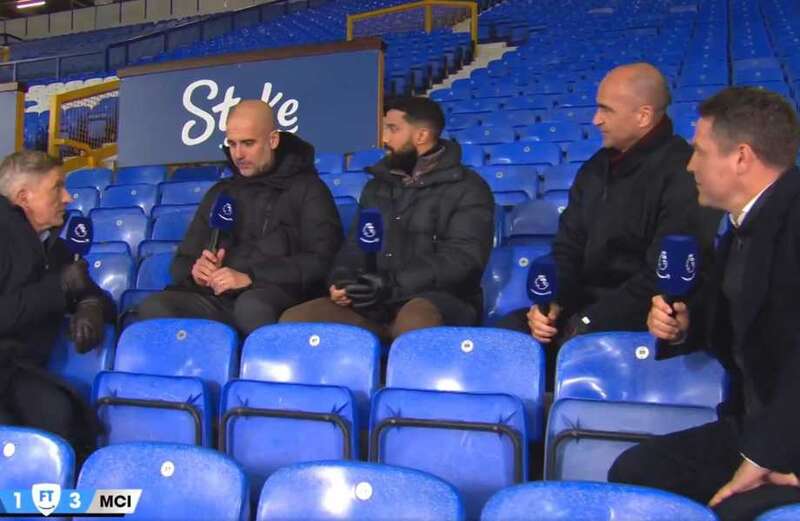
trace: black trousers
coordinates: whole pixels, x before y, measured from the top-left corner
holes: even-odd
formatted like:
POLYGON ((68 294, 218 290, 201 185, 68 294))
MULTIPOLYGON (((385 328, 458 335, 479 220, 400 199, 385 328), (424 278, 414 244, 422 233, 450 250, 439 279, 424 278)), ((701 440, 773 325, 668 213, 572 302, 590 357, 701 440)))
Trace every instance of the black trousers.
MULTIPOLYGON (((609 481, 639 485, 667 490, 690 498, 703 504, 707 503, 720 488, 730 480, 743 460, 738 448, 738 427, 734 420, 726 419, 683 431, 657 437, 634 446, 619 456, 609 471, 609 481)), ((800 502, 800 488, 784 486, 762 486, 751 491, 735 495, 718 505, 715 510, 721 521, 750 521, 767 510, 788 504, 800 502)))
POLYGON ((301 302, 300 298, 290 294, 276 285, 246 290, 235 296, 217 296, 190 291, 174 290, 167 290, 151 296, 144 300, 137 309, 135 317, 139 320, 158 318, 203 318, 229 324, 245 336, 262 326, 276 323, 284 310, 301 302))

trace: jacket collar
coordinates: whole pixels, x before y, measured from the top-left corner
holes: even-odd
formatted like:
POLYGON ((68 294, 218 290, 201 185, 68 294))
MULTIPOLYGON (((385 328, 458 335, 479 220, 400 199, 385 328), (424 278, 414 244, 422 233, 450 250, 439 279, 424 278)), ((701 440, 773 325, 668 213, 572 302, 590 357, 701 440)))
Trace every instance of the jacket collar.
MULTIPOLYGON (((418 177, 414 183, 408 186, 414 188, 421 188, 438 184, 456 182, 462 179, 464 175, 461 166, 461 148, 457 143, 444 139, 440 139, 441 150, 437 152, 438 156, 435 165, 423 175, 418 177)), ((403 177, 392 174, 389 168, 389 161, 387 157, 365 170, 377 178, 392 184, 403 184, 403 177)))
POLYGON ((614 177, 618 176, 623 177, 630 175, 635 172, 644 160, 655 150, 662 146, 673 138, 673 128, 671 120, 668 116, 664 115, 659 123, 629 149, 624 152, 620 152, 614 149, 606 149, 606 155, 608 159, 610 171, 614 177))
MULTIPOLYGON (((39 235, 33 228, 25 215, 23 210, 18 206, 13 204, 4 196, 0 196, 0 221, 7 224, 23 229, 33 241, 42 242, 39 235)), ((45 248, 48 249, 54 244, 59 237, 61 231, 66 224, 67 220, 67 216, 65 214, 64 225, 51 228, 49 235, 44 242, 45 248)))
POLYGON ((316 170, 314 165, 315 157, 314 147, 309 143, 291 133, 281 131, 279 145, 275 152, 275 161, 273 166, 267 173, 252 177, 243 177, 233 163, 227 150, 228 165, 234 175, 233 180, 234 184, 262 184, 272 186, 279 189, 286 189, 289 185, 292 178, 298 175, 316 175, 316 170))

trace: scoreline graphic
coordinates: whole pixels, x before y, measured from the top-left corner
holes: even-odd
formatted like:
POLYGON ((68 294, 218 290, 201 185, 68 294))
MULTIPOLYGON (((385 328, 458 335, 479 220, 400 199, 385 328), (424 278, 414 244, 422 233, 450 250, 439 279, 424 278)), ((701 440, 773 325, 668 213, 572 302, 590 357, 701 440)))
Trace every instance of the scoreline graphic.
POLYGON ((126 514, 134 513, 142 493, 142 489, 100 489, 96 490, 78 489, 62 489, 59 484, 49 483, 38 483, 27 489, 0 490, 0 517, 31 516, 45 517, 52 516, 122 517, 126 514))

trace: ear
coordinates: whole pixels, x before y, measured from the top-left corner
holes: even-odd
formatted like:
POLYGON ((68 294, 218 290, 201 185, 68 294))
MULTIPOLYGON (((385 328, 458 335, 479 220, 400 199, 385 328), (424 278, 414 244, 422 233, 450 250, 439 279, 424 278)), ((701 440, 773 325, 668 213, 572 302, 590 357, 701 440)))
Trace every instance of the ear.
POLYGON ((737 146, 736 152, 736 172, 740 175, 748 171, 757 159, 757 157, 754 151, 750 145, 746 143, 742 143, 737 146))
POLYGON ((27 208, 29 201, 31 195, 29 190, 24 187, 20 187, 10 198, 12 203, 23 208, 27 208))
POLYGON ((640 107, 638 116, 639 118, 639 123, 640 127, 646 127, 651 125, 654 121, 655 111, 651 105, 644 105, 640 107))
POLYGON ((275 150, 278 148, 280 141, 280 132, 277 130, 273 130, 270 134, 269 138, 270 142, 270 146, 271 150, 275 150))
POLYGON ((432 133, 430 129, 426 127, 420 127, 415 130, 414 137, 414 143, 416 146, 420 146, 430 142, 432 137, 432 133))

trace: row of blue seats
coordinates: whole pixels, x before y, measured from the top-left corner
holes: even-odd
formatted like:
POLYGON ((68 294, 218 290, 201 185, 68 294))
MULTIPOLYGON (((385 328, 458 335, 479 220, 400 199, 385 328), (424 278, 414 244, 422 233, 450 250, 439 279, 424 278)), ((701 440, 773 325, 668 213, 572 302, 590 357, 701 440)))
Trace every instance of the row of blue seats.
MULTIPOLYGON (((40 482, 56 483, 63 488, 96 489, 142 489, 135 513, 127 516, 132 519, 205 519, 217 521, 296 521, 334 519, 357 521, 387 521, 399 519, 418 521, 464 521, 465 511, 462 497, 451 485, 427 473, 390 465, 353 462, 317 462, 288 465, 275 472, 258 492, 257 499, 249 497, 246 475, 237 464, 224 456, 204 448, 158 443, 131 443, 98 449, 83 465, 76 482, 73 450, 57 436, 41 431, 16 427, 0 427, 0 443, 13 449, 7 472, 0 479, 3 489, 26 489, 40 482)), ((537 520, 607 521, 646 518, 659 520, 666 511, 673 518, 713 521, 717 518, 709 509, 680 496, 642 487, 580 482, 538 482, 508 487, 493 495, 480 514, 481 521, 507 521, 511 519, 528 519, 535 511, 537 520)), ((800 507, 790 505, 762 515, 755 521, 788 521, 800 514, 800 507)))
MULTIPOLYGON (((378 371, 381 346, 374 335, 354 327, 332 324, 286 324, 266 326, 247 336, 239 356, 236 332, 224 325, 204 320, 166 319, 135 323, 124 330, 114 350, 113 339, 81 366, 79 375, 53 368, 69 379, 79 378, 84 389, 94 377, 92 396, 105 430, 103 445, 137 441, 164 441, 213 446, 213 425, 219 425, 219 447, 246 468, 256 491, 267 476, 288 462, 358 458, 358 433, 370 426, 370 460, 428 471, 454 484, 464 495, 470 512, 477 512, 490 495, 505 486, 528 479, 528 443, 543 439, 544 357, 541 347, 527 335, 488 328, 437 328, 410 332, 395 340, 390 349, 385 388, 379 389, 378 371)), ((574 339, 560 350, 554 400, 546 433, 545 479, 588 479, 602 482, 614 458, 628 446, 625 433, 662 434, 715 420, 717 404, 724 398, 725 374, 720 364, 702 353, 655 362, 655 341, 645 333, 592 334, 574 339)), ((68 345, 59 348, 60 356, 81 360, 68 345)))

